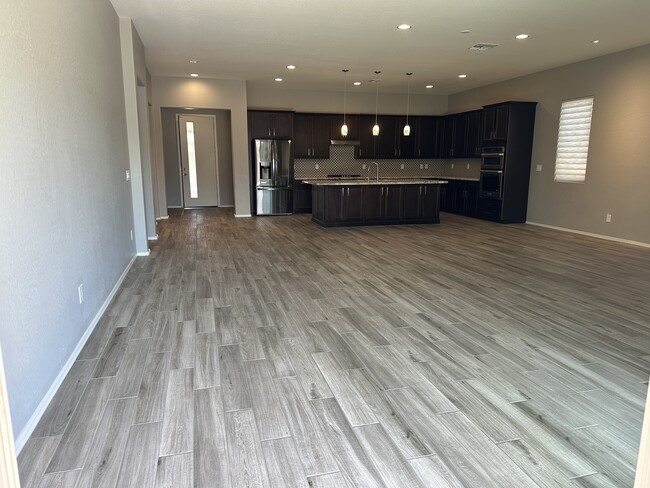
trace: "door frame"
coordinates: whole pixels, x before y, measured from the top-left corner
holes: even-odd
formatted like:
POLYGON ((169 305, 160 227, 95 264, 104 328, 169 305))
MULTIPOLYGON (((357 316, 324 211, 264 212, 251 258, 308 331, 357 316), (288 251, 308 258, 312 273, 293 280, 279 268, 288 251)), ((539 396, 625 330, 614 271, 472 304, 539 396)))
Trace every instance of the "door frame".
POLYGON ((205 207, 193 207, 185 205, 184 182, 182 166, 181 126, 180 121, 180 116, 201 117, 211 118, 213 123, 215 157, 216 182, 217 186, 217 207, 221 207, 221 197, 219 171, 218 143, 217 138, 217 126, 216 115, 212 114, 196 114, 183 112, 176 114, 176 128, 177 146, 178 150, 177 155, 177 163, 179 174, 179 182, 181 202, 181 208, 207 208, 205 207))

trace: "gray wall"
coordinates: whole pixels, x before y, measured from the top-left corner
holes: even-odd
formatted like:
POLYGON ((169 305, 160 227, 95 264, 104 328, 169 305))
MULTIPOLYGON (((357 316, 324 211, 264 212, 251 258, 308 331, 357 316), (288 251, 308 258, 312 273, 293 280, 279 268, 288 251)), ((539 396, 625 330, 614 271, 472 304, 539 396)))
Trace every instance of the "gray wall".
MULTIPOLYGON (((343 113, 343 91, 322 91, 292 90, 273 88, 266 88, 247 86, 247 99, 249 109, 274 109, 293 110, 301 112, 343 113)), ((440 95, 428 95, 412 94, 410 101, 410 113, 416 115, 437 115, 446 113, 448 97, 440 95)), ((347 96, 346 108, 348 113, 375 113, 375 92, 358 92, 351 85, 347 96)), ((378 99, 378 113, 405 115, 407 100, 406 94, 382 93, 380 88, 378 99)))
POLYGON ((531 171, 528 213, 528 221, 646 243, 650 243, 650 192, 647 187, 650 177, 650 45, 637 48, 453 95, 449 100, 449 111, 460 111, 503 100, 530 100, 538 102, 532 162, 533 171, 538 163, 542 165, 542 172, 531 171), (585 183, 555 183, 553 178, 560 108, 562 100, 594 95, 594 108, 586 179, 585 183), (612 214, 612 223, 605 223, 606 212, 612 214))
POLYGON ((182 204, 178 154, 179 156, 176 114, 201 114, 214 115, 216 119, 218 168, 219 172, 219 195, 221 206, 234 206, 234 200, 231 120, 229 110, 191 110, 176 108, 161 108, 163 154, 167 201, 168 207, 180 207, 182 204))
POLYGON ((0 43, 0 104, 2 111, 0 122, 0 166, 2 170, 0 189, 4 204, 0 208, 0 277, 0 340, 3 351, 14 433, 19 436, 58 375, 135 252, 129 233, 132 223, 131 196, 125 177, 128 161, 118 19, 108 0, 64 0, 53 2, 30 0, 3 0, 0 24, 3 39, 0 43), (78 305, 77 286, 84 282, 85 303, 78 305))

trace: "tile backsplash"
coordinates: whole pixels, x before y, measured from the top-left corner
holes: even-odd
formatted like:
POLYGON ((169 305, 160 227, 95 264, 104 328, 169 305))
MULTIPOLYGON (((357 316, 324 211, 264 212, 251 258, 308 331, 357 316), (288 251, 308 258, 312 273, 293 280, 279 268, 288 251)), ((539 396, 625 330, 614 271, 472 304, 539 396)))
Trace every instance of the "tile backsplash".
MULTIPOLYGON (((480 168, 480 160, 476 159, 459 160, 453 160, 455 169, 451 169, 451 162, 440 159, 378 159, 380 177, 435 177, 439 176, 478 177, 478 172, 480 168), (467 164, 471 166, 467 170, 467 164)), ((325 178, 329 175, 358 175, 365 176, 369 173, 363 167, 367 167, 372 160, 368 159, 354 159, 355 148, 351 146, 334 146, 330 147, 330 159, 298 159, 294 160, 295 179, 325 178)), ((375 169, 373 164, 369 174, 374 175, 375 169)))

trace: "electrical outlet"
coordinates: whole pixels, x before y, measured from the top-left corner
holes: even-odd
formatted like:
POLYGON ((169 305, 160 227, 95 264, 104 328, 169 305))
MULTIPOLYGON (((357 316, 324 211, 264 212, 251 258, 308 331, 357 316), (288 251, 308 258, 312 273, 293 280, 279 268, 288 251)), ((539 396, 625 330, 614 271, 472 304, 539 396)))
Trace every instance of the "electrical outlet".
POLYGON ((365 170, 367 169, 365 162, 363 165, 362 163, 362 169, 365 170))
POLYGON ((541 164, 537 164, 536 166, 536 170, 537 172, 541 172, 542 170, 542 166, 541 164))
POLYGON ((423 164, 420 164, 419 167, 419 169, 423 169, 423 164))
POLYGON ((130 239, 132 242, 133 238, 133 229, 131 229, 130 232, 130 239))
POLYGON ((320 168, 319 164, 316 163, 315 165, 315 169, 318 170, 320 168))
POLYGON ((612 215, 610 214, 606 214, 605 222, 610 223, 612 220, 612 215))
POLYGON ((129 169, 127 169, 126 172, 126 180, 127 182, 130 181, 131 177, 131 173, 129 169))
POLYGON ((424 169, 429 169, 429 167, 428 163, 425 163, 424 167, 426 168, 424 169))
POLYGON ((400 167, 401 170, 404 170, 404 164, 401 164, 400 167))
POLYGON ((451 163, 451 169, 454 169, 455 165, 454 163, 451 163))
POLYGON ((466 168, 468 171, 470 168, 470 163, 467 163, 466 168))
POLYGON ((83 284, 80 284, 78 287, 78 294, 79 304, 82 304, 84 300, 84 295, 83 284))

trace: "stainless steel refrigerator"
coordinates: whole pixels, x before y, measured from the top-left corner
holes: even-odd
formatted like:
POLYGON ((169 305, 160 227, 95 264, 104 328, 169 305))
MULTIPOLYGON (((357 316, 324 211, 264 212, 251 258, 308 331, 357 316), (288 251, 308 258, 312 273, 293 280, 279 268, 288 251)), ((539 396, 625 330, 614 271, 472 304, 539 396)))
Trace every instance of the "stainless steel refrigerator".
POLYGON ((276 140, 254 139, 254 159, 256 183, 256 215, 286 215, 292 213, 293 205, 293 173, 292 140, 276 140))

